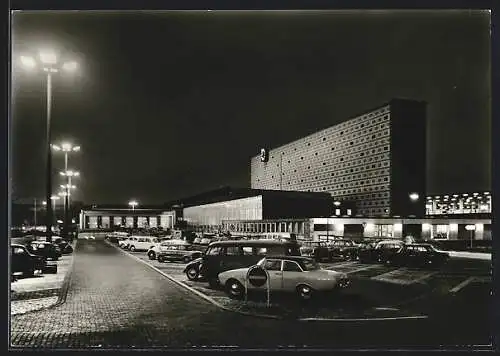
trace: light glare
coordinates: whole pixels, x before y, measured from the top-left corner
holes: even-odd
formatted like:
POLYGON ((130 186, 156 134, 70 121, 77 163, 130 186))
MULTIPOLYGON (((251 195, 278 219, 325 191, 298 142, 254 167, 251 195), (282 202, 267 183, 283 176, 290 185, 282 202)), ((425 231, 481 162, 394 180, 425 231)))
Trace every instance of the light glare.
POLYGON ((36 67, 36 63, 34 59, 31 57, 25 56, 21 56, 20 58, 23 66, 28 69, 32 69, 36 67))
POLYGON ((78 66, 77 62, 73 61, 69 62, 67 62, 63 64, 63 69, 67 71, 75 71, 78 67, 78 66))
POLYGON ((57 58, 55 53, 50 51, 41 51, 39 55, 42 62, 42 63, 50 65, 55 65, 57 62, 57 58))

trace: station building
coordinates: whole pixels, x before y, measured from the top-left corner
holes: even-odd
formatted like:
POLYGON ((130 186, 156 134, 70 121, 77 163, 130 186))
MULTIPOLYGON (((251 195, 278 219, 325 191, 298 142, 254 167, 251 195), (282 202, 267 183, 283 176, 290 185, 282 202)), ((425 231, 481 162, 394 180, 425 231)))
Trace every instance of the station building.
POLYGON ((119 227, 134 228, 146 228, 161 227, 164 229, 173 228, 176 222, 176 212, 173 210, 169 210, 159 207, 148 208, 146 207, 133 209, 122 206, 96 205, 85 207, 80 211, 79 218, 79 225, 80 229, 110 229, 119 227))
POLYGON ((342 122, 279 147, 271 149, 262 149, 261 154, 251 158, 251 187, 257 189, 270 189, 294 191, 326 192, 342 203, 349 202, 354 203, 353 215, 362 216, 411 216, 422 217, 425 213, 426 175, 426 102, 402 99, 393 99, 388 103, 342 122), (418 199, 410 200, 411 193, 418 199))
POLYGON ((315 216, 327 216, 331 215, 332 203, 331 196, 326 193, 298 192, 225 187, 188 198, 174 204, 183 206, 182 213, 182 219, 188 226, 201 231, 216 231, 220 230, 229 231, 234 235, 247 231, 242 227, 235 225, 224 225, 224 221, 237 221, 244 220, 256 225, 256 231, 263 233, 273 233, 279 230, 275 223, 266 223, 266 221, 278 221, 282 224, 288 223, 290 229, 300 235, 304 235, 306 227, 305 220, 315 216))
POLYGON ((327 240, 335 238, 367 237, 403 238, 409 235, 418 239, 458 239, 491 240, 491 196, 489 192, 452 194, 437 196, 426 196, 426 102, 395 98, 387 103, 343 122, 273 149, 262 148, 260 154, 250 159, 251 188, 237 188, 225 187, 167 203, 155 209, 117 209, 113 210, 93 208, 81 212, 80 222, 83 227, 127 226, 141 227, 158 225, 165 228, 180 224, 197 231, 227 231, 234 235, 249 235, 273 237, 295 234, 299 240, 327 240))

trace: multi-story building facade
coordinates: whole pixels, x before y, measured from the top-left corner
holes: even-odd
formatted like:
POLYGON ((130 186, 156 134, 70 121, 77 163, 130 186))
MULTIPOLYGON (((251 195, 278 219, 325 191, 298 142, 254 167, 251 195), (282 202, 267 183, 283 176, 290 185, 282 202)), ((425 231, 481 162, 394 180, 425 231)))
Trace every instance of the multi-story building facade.
POLYGON ((487 214, 491 215, 492 211, 492 200, 490 191, 478 192, 458 193, 427 196, 426 201, 426 215, 452 215, 475 214, 487 214))
POLYGON ((277 148, 260 150, 262 154, 251 158, 251 187, 255 189, 266 189, 323 192, 329 192, 336 201, 353 203, 355 207, 353 215, 364 216, 425 216, 426 166, 426 103, 417 101, 401 99, 393 99, 387 104, 365 113, 277 148))

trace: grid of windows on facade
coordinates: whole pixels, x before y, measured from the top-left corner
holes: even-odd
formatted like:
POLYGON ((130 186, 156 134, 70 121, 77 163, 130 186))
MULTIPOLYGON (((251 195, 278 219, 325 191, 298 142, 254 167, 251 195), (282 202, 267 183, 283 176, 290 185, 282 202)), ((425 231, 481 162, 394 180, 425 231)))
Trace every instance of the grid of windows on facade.
POLYGON ((199 225, 210 226, 218 226, 222 220, 237 220, 241 219, 250 220, 262 220, 262 196, 252 197, 232 200, 184 208, 184 219, 189 225, 194 227, 199 225))
POLYGON ((229 220, 225 220, 222 224, 223 230, 230 232, 234 236, 242 235, 249 236, 255 235, 260 237, 279 238, 285 236, 281 234, 290 233, 296 234, 298 239, 308 238, 310 230, 309 221, 305 220, 288 220, 273 221, 269 221, 263 220, 259 221, 229 220))
POLYGON ((355 201, 358 214, 365 215, 389 215, 391 202, 390 192, 391 176, 390 144, 391 130, 391 116, 388 105, 269 151, 269 162, 261 162, 259 155, 251 159, 251 188, 320 192, 328 192, 337 199, 355 201))
POLYGON ((467 214, 488 213, 492 213, 492 201, 490 192, 476 192, 472 193, 467 193, 444 195, 428 196, 426 202, 426 214, 431 215, 467 214))

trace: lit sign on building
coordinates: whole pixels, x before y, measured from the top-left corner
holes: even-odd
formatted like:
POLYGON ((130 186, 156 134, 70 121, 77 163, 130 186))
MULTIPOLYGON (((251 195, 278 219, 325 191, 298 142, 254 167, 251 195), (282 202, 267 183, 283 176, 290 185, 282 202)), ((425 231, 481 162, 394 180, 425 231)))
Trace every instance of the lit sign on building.
POLYGON ((264 148, 261 148, 260 156, 260 160, 263 162, 267 162, 269 158, 268 150, 264 148))

